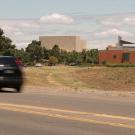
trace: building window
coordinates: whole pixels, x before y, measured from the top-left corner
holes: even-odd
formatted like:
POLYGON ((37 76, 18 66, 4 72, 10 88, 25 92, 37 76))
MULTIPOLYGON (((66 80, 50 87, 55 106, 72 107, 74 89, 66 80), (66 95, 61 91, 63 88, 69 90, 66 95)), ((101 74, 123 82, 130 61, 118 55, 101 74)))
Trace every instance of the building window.
POLYGON ((123 61, 124 62, 129 62, 130 57, 130 53, 123 53, 123 59, 122 57, 123 61))

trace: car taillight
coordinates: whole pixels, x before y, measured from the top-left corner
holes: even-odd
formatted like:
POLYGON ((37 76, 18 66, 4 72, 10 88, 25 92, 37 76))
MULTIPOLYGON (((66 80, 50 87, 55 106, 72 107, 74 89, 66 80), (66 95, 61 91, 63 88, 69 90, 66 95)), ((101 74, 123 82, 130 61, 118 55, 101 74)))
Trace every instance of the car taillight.
POLYGON ((22 66, 22 61, 17 59, 16 58, 15 62, 18 66, 22 66))

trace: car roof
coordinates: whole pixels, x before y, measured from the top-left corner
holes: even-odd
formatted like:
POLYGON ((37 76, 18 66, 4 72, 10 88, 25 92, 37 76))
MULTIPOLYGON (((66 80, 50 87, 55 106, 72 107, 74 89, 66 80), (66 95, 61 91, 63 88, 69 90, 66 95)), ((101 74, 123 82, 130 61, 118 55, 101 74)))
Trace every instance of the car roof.
POLYGON ((0 56, 0 58, 14 58, 14 56, 0 56))

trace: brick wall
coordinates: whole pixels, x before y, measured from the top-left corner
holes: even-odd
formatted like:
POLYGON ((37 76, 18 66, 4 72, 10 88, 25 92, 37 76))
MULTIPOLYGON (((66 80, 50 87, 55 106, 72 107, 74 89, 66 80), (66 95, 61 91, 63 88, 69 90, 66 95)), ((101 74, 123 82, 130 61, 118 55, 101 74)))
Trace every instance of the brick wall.
POLYGON ((130 63, 134 63, 135 65, 135 52, 130 52, 130 63))
POLYGON ((102 50, 104 51, 99 51, 99 64, 107 63, 118 64, 123 63, 123 54, 125 53, 129 53, 129 63, 135 63, 135 51, 131 51, 121 50, 102 50))

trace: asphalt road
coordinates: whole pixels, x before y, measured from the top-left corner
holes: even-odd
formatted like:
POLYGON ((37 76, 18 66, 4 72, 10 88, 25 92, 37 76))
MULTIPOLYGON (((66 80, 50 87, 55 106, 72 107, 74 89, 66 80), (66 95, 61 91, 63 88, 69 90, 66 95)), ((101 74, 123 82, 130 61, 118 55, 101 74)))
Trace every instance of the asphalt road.
POLYGON ((29 90, 25 90, 24 92, 19 94, 10 92, 1 92, 0 95, 0 135, 60 135, 135 135, 135 103, 134 99, 114 97, 94 96, 89 94, 85 94, 79 93, 80 94, 72 93, 66 93, 62 94, 59 92, 50 93, 46 91, 48 90, 42 91, 34 90, 36 91, 29 90))

